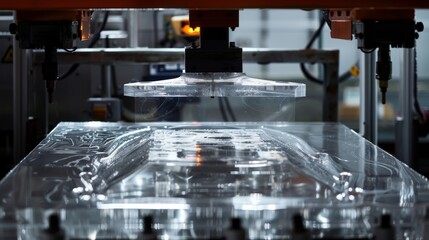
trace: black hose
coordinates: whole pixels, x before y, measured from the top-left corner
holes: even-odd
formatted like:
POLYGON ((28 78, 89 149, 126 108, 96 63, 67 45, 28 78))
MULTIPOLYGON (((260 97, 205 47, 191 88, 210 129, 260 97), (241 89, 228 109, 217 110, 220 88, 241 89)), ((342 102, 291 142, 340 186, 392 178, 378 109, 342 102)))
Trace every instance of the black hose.
MULTIPOLYGON (((311 48, 314 43, 320 36, 323 29, 323 28, 327 22, 325 19, 327 15, 325 11, 324 13, 324 17, 320 20, 319 28, 315 31, 310 40, 307 44, 305 48, 306 50, 311 49, 311 48)), ((305 63, 300 63, 300 68, 305 78, 312 82, 314 82, 318 84, 323 84, 324 81, 312 75, 307 69, 305 65, 305 63)), ((352 77, 352 74, 349 70, 339 76, 339 82, 342 82, 352 77)), ((359 65, 358 64, 358 60, 354 65, 355 66, 359 65)), ((328 20, 328 24, 330 27, 330 23, 328 20)))
MULTIPOLYGON (((319 25, 318 29, 315 31, 310 40, 305 47, 305 49, 310 49, 316 40, 319 38, 323 28, 326 22, 324 18, 322 18, 319 25)), ((323 84, 324 81, 313 76, 307 69, 305 65, 305 63, 300 63, 300 68, 305 78, 312 82, 314 82, 318 84, 323 84)))
POLYGON ((420 122, 423 122, 424 120, 423 112, 422 112, 418 98, 418 91, 417 82, 418 77, 417 70, 417 54, 416 47, 414 47, 414 84, 413 93, 414 101, 414 108, 417 113, 419 117, 420 122))
POLYGON ((323 17, 320 21, 320 23, 318 29, 315 31, 310 40, 307 44, 305 48, 306 49, 310 49, 314 43, 320 36, 324 26, 326 22, 324 18, 323 17))

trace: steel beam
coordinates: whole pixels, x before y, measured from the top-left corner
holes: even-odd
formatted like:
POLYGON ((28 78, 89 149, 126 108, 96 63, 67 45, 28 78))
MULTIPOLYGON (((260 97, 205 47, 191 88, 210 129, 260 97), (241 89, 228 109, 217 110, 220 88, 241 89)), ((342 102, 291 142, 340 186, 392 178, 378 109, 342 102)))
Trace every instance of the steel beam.
POLYGON ((283 0, 215 0, 201 0, 197 1, 193 0, 160 0, 156 1, 140 0, 90 0, 57 1, 47 0, 20 0, 18 1, 0 1, 0 9, 9 10, 53 10, 76 9, 118 8, 144 8, 148 9, 169 8, 200 9, 233 9, 254 8, 258 9, 265 8, 290 9, 316 9, 339 8, 387 8, 391 9, 406 8, 429 8, 429 1, 421 0, 392 0, 388 1, 382 0, 353 0, 349 1, 339 0, 301 0, 295 1, 283 0))
MULTIPOLYGON (((64 51, 58 51, 58 62, 62 64, 70 64, 72 63, 106 65, 116 63, 135 63, 142 64, 165 63, 184 63, 184 48, 110 48, 106 49, 102 48, 96 49, 90 49, 79 49, 72 53, 68 53, 64 51)), ((271 49, 243 48, 243 62, 250 63, 268 64, 273 63, 329 63, 338 64, 338 50, 329 51, 321 50, 293 50, 271 49)), ((35 50, 33 53, 33 64, 39 65, 43 63, 44 56, 43 51, 35 50)))

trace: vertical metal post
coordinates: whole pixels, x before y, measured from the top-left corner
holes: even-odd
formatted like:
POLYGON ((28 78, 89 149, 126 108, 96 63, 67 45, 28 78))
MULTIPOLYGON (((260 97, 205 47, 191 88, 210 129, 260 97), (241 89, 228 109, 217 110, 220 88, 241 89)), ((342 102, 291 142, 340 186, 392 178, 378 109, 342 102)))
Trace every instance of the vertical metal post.
MULTIPOLYGON (((13 43, 13 110, 13 128, 14 130, 13 135, 14 159, 15 163, 21 160, 24 156, 26 149, 26 125, 28 104, 27 99, 27 80, 26 76, 27 72, 27 63, 26 50, 21 50, 19 47, 19 42, 15 39, 13 43)), ((16 22, 16 13, 14 13, 14 18, 16 22)))
POLYGON ((112 66, 110 65, 102 65, 101 68, 101 79, 102 93, 102 97, 107 98, 113 97, 112 96, 112 66))
POLYGON ((129 11, 128 26, 128 30, 127 28, 128 33, 129 43, 129 47, 133 48, 138 47, 139 43, 139 37, 138 39, 139 33, 139 12, 136 10, 131 10, 133 11, 129 11))
POLYGON ((378 106, 377 83, 375 79, 375 53, 361 53, 361 62, 360 87, 360 115, 359 124, 360 134, 369 141, 373 143, 373 144, 377 144, 378 140, 378 112, 377 110, 378 106))
POLYGON ((396 120, 396 126, 395 147, 396 151, 395 155, 402 161, 411 167, 414 165, 414 139, 413 116, 413 94, 415 73, 414 54, 414 48, 404 48, 401 60, 401 71, 399 97, 399 114, 396 120))
MULTIPOLYGON (((47 136, 49 132, 49 106, 50 104, 48 99, 48 95, 44 83, 36 82, 36 83, 39 87, 38 91, 40 95, 39 99, 40 99, 41 104, 37 104, 43 109, 39 117, 40 118, 43 125, 41 131, 43 137, 47 136)), ((36 80, 34 76, 40 76, 43 74, 41 73, 37 75, 35 73, 35 69, 38 68, 40 72, 42 71, 41 66, 39 67, 35 66, 32 61, 31 64, 33 71, 33 75, 31 79, 30 77, 30 81, 35 80, 36 80)), ((37 79, 38 80, 40 80, 41 79, 37 79)))
MULTIPOLYGON (((324 89, 323 108, 323 121, 333 122, 338 121, 338 100, 339 96, 338 91, 339 86, 338 65, 338 61, 331 63, 325 63, 324 66, 324 86, 323 84, 324 89)), ((336 52, 336 59, 338 60, 338 52, 336 52)))
MULTIPOLYGON (((262 48, 266 48, 267 46, 268 37, 269 31, 268 32, 269 26, 268 28, 269 20, 269 10, 265 9, 264 9, 260 11, 260 22, 259 41, 259 47, 262 48)), ((267 78, 269 68, 267 64, 260 64, 259 66, 261 75, 263 78, 267 78)))

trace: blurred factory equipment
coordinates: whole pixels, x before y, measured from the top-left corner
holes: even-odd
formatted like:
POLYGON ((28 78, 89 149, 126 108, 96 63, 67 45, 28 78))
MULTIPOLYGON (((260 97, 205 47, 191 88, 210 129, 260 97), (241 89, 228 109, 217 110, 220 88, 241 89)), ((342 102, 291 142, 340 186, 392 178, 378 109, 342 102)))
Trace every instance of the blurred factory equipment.
POLYGON ((49 102, 53 102, 53 92, 55 88, 55 83, 58 77, 58 64, 56 56, 58 49, 63 49, 67 51, 74 51, 77 46, 77 40, 87 40, 90 36, 90 23, 91 11, 62 11, 58 12, 48 11, 43 12, 23 11, 18 11, 16 17, 18 24, 10 24, 10 33, 16 34, 16 38, 19 42, 20 49, 44 49, 43 77, 46 82, 46 87, 48 94, 49 102))
POLYGON ((199 73, 204 72, 242 72, 242 49, 235 46, 235 43, 229 41, 229 27, 233 30, 238 26, 239 14, 238 10, 212 11, 205 10, 203 11, 192 10, 189 12, 190 24, 190 28, 200 28, 200 32, 199 47, 195 46, 185 49, 185 71, 188 73, 195 72, 199 73))
MULTIPOLYGON (((88 99, 88 107, 90 115, 93 120, 102 121, 121 121, 121 99, 113 97, 113 92, 114 86, 112 85, 117 83, 113 79, 116 78, 116 74, 115 67, 109 64, 106 65, 102 65, 101 70, 101 97, 96 98, 92 97, 88 99)), ((98 39, 101 37, 99 36, 106 25, 108 20, 109 12, 106 12, 104 16, 103 21, 99 29, 96 34, 98 39)), ((109 37, 107 34, 104 40, 104 47, 109 49, 110 45, 109 37)), ((76 64, 74 64, 66 74, 63 78, 72 73, 76 68, 76 64)), ((89 47, 93 47, 93 44, 90 44, 89 47)), ((93 43, 97 42, 94 39, 92 42, 93 43)))
POLYGON ((151 216, 145 216, 143 219, 143 224, 144 224, 143 228, 143 232, 139 235, 137 239, 140 240, 154 240, 158 239, 157 235, 152 225, 153 225, 153 220, 151 216))
MULTIPOLYGON (((236 46, 234 42, 229 42, 229 28, 234 29, 238 26, 238 10, 191 10, 189 26, 192 28, 200 28, 199 46, 194 43, 189 47, 185 49, 185 67, 184 72, 179 78, 160 81, 129 83, 124 85, 124 95, 134 97, 212 97, 227 97, 231 96, 236 97, 276 97, 280 96, 289 97, 301 97, 305 95, 305 86, 302 84, 256 79, 248 77, 242 72, 242 49, 236 46)), ((229 101, 225 99, 227 107, 229 101)), ((222 100, 220 104, 222 107, 222 100)))
POLYGON ((238 240, 242 240, 246 239, 246 232, 244 228, 242 227, 241 220, 240 218, 232 218, 231 221, 231 226, 226 231, 225 235, 225 239, 238 240))
POLYGON ((311 239, 311 232, 307 229, 306 229, 303 217, 299 214, 295 214, 293 217, 292 222, 293 220, 293 228, 292 239, 303 239, 301 240, 311 239))
POLYGON ((378 56, 376 66, 376 79, 379 80, 379 84, 381 95, 381 101, 384 105, 386 101, 386 94, 389 80, 391 79, 392 69, 392 63, 390 59, 390 47, 397 48, 414 48, 415 44, 415 39, 419 37, 417 32, 423 31, 423 24, 420 22, 416 23, 414 20, 414 10, 408 10, 397 9, 393 10, 367 9, 331 9, 329 17, 332 37, 351 40, 353 35, 357 40, 358 48, 363 52, 368 54, 373 52, 378 48, 378 56))
POLYGON ((44 230, 42 234, 41 235, 41 239, 46 240, 55 239, 59 240, 62 239, 66 239, 66 235, 65 234, 64 229, 61 228, 61 221, 60 216, 57 215, 59 214, 53 214, 49 216, 48 223, 48 228, 44 230))
POLYGON ((414 9, 396 9, 392 10, 382 9, 332 9, 329 14, 331 37, 351 40, 353 35, 357 40, 358 48, 363 52, 362 61, 364 72, 362 76, 361 101, 361 128, 365 137, 374 143, 378 141, 377 133, 378 129, 377 111, 378 99, 374 89, 374 51, 378 49, 377 54, 377 61, 375 65, 375 77, 379 82, 382 104, 386 103, 386 94, 389 81, 392 75, 392 64, 390 54, 390 48, 404 48, 403 62, 401 63, 402 81, 400 98, 401 102, 400 113, 397 118, 396 156, 410 166, 416 166, 415 159, 415 144, 418 139, 415 133, 416 124, 415 115, 420 112, 418 101, 415 91, 417 78, 415 66, 415 41, 419 36, 418 32, 423 31, 424 27, 423 23, 414 21, 414 9))
POLYGON ((10 34, 7 34, 9 24, 13 22, 13 17, 12 12, 0 11, 0 33, 0 71, 2 75, 2 86, 0 89, 0 101, 2 104, 0 114, 0 155, 3 160, 2 163, 2 169, 0 169, 0 174, 4 176, 11 168, 14 164, 13 159, 13 121, 10 113, 14 112, 12 103, 13 95, 13 47, 12 47, 14 40, 10 34))
POLYGON ((429 181, 400 161, 376 146, 377 131, 375 79, 378 78, 383 104, 392 70, 390 47, 404 47, 402 79, 401 112, 399 117, 400 159, 409 164, 414 159, 412 146, 416 133, 413 106, 416 110, 422 135, 427 126, 427 113, 419 107, 416 98, 415 40, 424 25, 415 22, 413 8, 429 8, 429 3, 413 0, 402 2, 362 1, 358 3, 327 1, 278 2, 273 0, 257 1, 183 1, 179 2, 101 1, 54 2, 43 0, 36 4, 32 1, 0 3, 0 8, 16 10, 16 22, 9 27, 22 49, 14 48, 15 108, 15 154, 19 159, 23 156, 29 129, 26 125, 35 116, 41 120, 43 140, 0 182, 0 236, 5 239, 221 239, 229 240, 270 239, 425 239, 429 204, 429 181), (239 12, 240 8, 321 8, 325 16, 304 50, 242 48, 230 40, 230 30, 239 31, 239 12), (267 122, 240 122, 245 116, 254 114, 250 109, 260 106, 265 119, 275 119, 276 113, 268 113, 271 107, 285 112, 294 105, 294 99, 306 95, 306 84, 249 77, 243 71, 243 63, 299 63, 306 78, 323 84, 322 123, 267 122), (358 38, 358 48, 363 52, 360 67, 364 84, 361 89, 362 127, 364 138, 338 122, 339 83, 352 76, 354 69, 339 75, 339 53, 335 50, 327 51, 310 49, 319 36, 325 23, 331 27, 333 37, 345 39, 358 38), (67 78, 82 78, 77 71, 88 67, 98 84, 87 81, 81 93, 70 93, 75 101, 84 102, 86 111, 81 114, 99 121, 61 122, 50 131, 49 111, 65 103, 52 98, 55 81, 67 78), (214 99, 225 122, 164 122, 172 119, 180 121, 181 108, 185 105, 214 99), (98 14, 96 8, 152 8, 154 24, 152 46, 163 46, 168 48, 141 48, 141 29, 135 26, 142 22, 136 9, 124 13, 118 10, 98 14), (164 29, 158 30, 158 8, 189 8, 189 19, 182 13, 166 17, 164 29), (107 25, 109 17, 126 31, 127 41, 124 48, 116 43, 107 25), (118 64, 128 65, 120 72, 137 71, 147 78, 134 79, 123 87, 117 81, 118 64), (46 82, 48 96, 27 94, 33 90, 40 93, 40 87, 27 80, 37 77, 40 72, 46 82), (321 76, 314 77, 304 63, 320 63, 323 67, 321 76), (90 38, 89 19, 93 15, 93 22, 101 22, 90 38), (232 109, 231 99, 239 99, 244 107, 232 109), (64 74, 58 75, 58 63, 66 64, 64 74), (85 48, 76 49, 78 42, 89 39, 85 48), (125 123, 126 119, 141 119, 141 123, 125 123), (268 105, 260 104, 259 99, 267 99, 268 105), (377 64, 373 53, 377 48, 378 52, 377 64), (159 32, 164 32, 166 36, 160 41, 159 32), (97 89, 83 93, 87 87, 97 89), (34 105, 42 107, 33 113, 34 105))

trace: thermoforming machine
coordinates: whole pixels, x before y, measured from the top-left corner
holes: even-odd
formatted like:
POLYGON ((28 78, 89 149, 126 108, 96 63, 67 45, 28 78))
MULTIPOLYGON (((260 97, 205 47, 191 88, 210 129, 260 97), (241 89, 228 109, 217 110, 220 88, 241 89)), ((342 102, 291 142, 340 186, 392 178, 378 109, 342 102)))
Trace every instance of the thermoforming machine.
MULTIPOLYGON (((251 123, 242 122, 182 123, 155 122, 151 123, 64 122, 55 127, 0 183, 0 239, 230 239, 429 239, 429 181, 403 163, 371 143, 374 139, 374 112, 364 117, 366 139, 336 121, 336 98, 326 101, 326 119, 335 121, 320 123, 267 122, 251 123)), ((180 77, 163 81, 129 83, 124 86, 124 94, 133 97, 273 97, 305 97, 305 84, 256 79, 242 73, 242 62, 262 52, 249 53, 229 41, 228 30, 238 28, 239 8, 276 8, 325 9, 330 23, 332 37, 345 39, 358 38, 358 48, 364 50, 366 85, 378 78, 383 102, 391 74, 390 47, 405 48, 404 55, 412 56, 417 32, 423 30, 423 25, 414 21, 414 8, 429 8, 429 2, 416 0, 404 1, 277 1, 273 0, 233 1, 140 1, 136 0, 72 1, 25 0, 0 2, 0 8, 16 10, 16 23, 10 27, 20 48, 15 48, 15 66, 23 62, 21 49, 44 49, 42 69, 50 102, 54 100, 54 90, 58 74, 59 49, 74 49, 77 41, 91 38, 89 27, 92 10, 100 8, 189 8, 190 28, 200 27, 200 41, 184 50, 185 71, 180 77), (377 51, 376 78, 373 70, 374 56, 372 51, 377 51)), ((302 51, 292 58, 298 62, 312 61, 311 51, 302 51)), ((370 92, 363 100, 366 106, 374 106, 375 92, 370 92)), ((338 79, 338 70, 325 72, 327 79, 338 79)), ((325 84, 328 94, 337 92, 335 84, 325 84)), ((15 72, 15 87, 20 88, 21 72, 15 72)), ((405 72, 410 77, 414 68, 410 61, 405 72)), ((16 95, 15 104, 19 106, 21 100, 16 95)), ((116 56, 106 51, 104 57, 116 56)), ((410 120, 404 117, 404 127, 410 120)))

